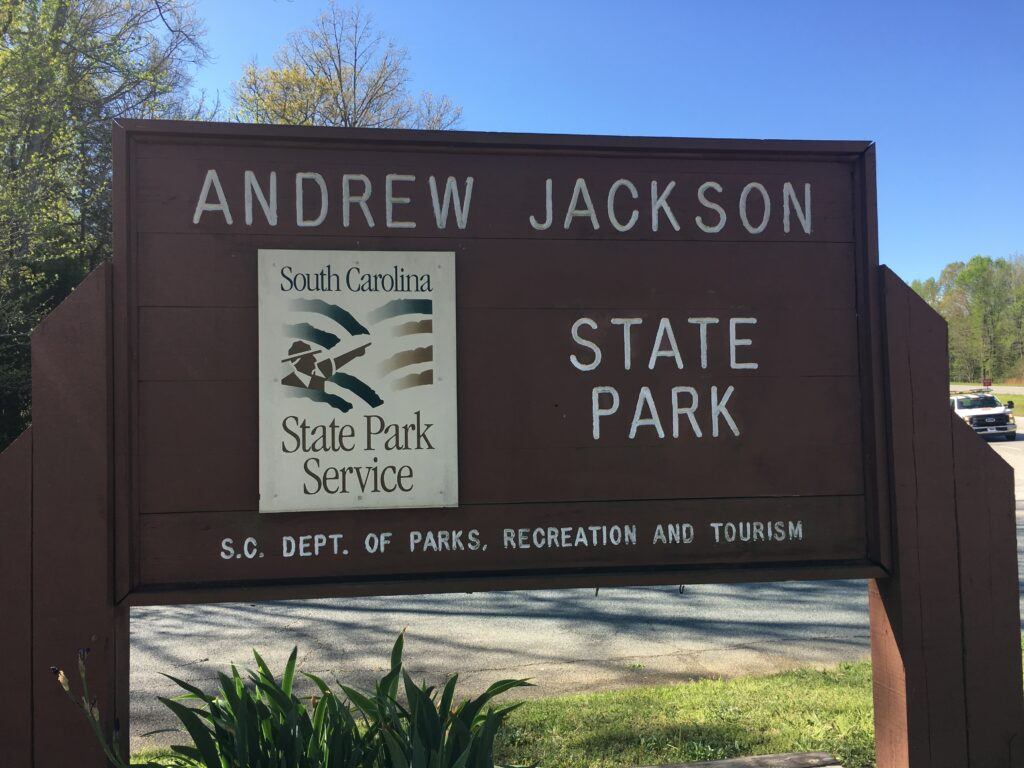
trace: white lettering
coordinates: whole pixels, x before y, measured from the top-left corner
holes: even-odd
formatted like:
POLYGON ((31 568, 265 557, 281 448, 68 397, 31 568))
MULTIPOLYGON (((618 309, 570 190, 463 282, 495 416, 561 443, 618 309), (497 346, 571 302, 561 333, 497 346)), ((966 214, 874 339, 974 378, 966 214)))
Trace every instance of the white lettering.
POLYGON ((648 369, 653 370, 659 357, 671 357, 675 362, 677 369, 682 370, 684 366, 683 361, 678 349, 673 330, 668 318, 661 317, 648 364, 648 369), (669 345, 669 349, 661 349, 662 345, 666 340, 669 345))
POLYGON ((529 215, 529 222, 534 229, 542 231, 550 228, 553 218, 552 186, 553 182, 551 178, 547 178, 545 182, 545 203, 546 217, 543 223, 538 222, 534 215, 529 215))
POLYGON ((596 213, 584 178, 577 178, 569 206, 564 221, 564 229, 568 230, 574 217, 588 217, 594 230, 599 230, 599 224, 596 213), (581 197, 582 198, 585 208, 578 208, 581 197))
POLYGON ((269 185, 269 202, 252 171, 246 170, 244 174, 244 180, 245 192, 244 196, 245 212, 245 224, 251 226, 253 222, 253 197, 254 193, 267 221, 270 226, 276 226, 278 221, 277 214, 277 175, 275 171, 270 172, 269 185))
POLYGON ((720 320, 716 317, 692 317, 688 319, 688 323, 697 325, 699 326, 700 352, 701 369, 707 369, 708 365, 707 348, 707 326, 710 324, 717 324, 720 320))
POLYGON ((698 438, 702 437, 702 433, 695 416, 695 412, 698 406, 698 395, 695 388, 687 386, 672 387, 671 393, 673 414, 673 425, 672 434, 673 438, 680 438, 679 421, 680 415, 686 415, 689 421, 694 434, 698 438), (684 393, 690 395, 690 405, 684 408, 680 407, 679 396, 684 393))
POLYGON ((742 191, 739 202, 739 207, 740 217, 744 227, 750 234, 759 234, 765 230, 770 220, 771 206, 770 198, 764 186, 757 182, 749 182, 742 191), (756 190, 761 194, 764 204, 764 208, 762 220, 758 226, 752 227, 749 221, 747 211, 747 200, 751 190, 756 190))
POLYGON ((637 200, 639 196, 638 190, 632 182, 626 179, 620 179, 613 183, 609 191, 607 201, 607 208, 609 219, 616 230, 620 232, 626 232, 633 228, 639 217, 639 212, 636 208, 632 211, 629 219, 625 224, 621 223, 616 214, 615 209, 615 198, 618 191, 621 187, 627 189, 634 200, 637 200))
POLYGON ((727 403, 734 391, 734 387, 730 385, 726 390, 723 397, 719 400, 718 390, 718 386, 712 386, 711 393, 712 437, 719 437, 719 417, 724 419, 735 436, 739 436, 740 432, 726 407, 727 403))
POLYGON ((201 192, 193 216, 193 224, 199 225, 202 214, 208 211, 219 211, 223 214, 227 224, 232 225, 233 219, 216 170, 210 169, 206 174, 201 192), (208 199, 211 188, 215 191, 217 198, 217 203, 209 203, 208 199))
POLYGON ((449 206, 453 199, 457 228, 464 230, 467 225, 474 180, 472 176, 466 178, 464 200, 460 195, 455 177, 447 177, 444 191, 443 202, 439 202, 439 196, 435 176, 430 176, 428 180, 432 198, 435 220, 439 229, 446 229, 447 225, 449 206))
POLYGON ((387 174, 385 178, 385 198, 386 226, 389 228, 416 228, 416 223, 412 221, 403 221, 394 219, 394 209, 396 205, 405 205, 411 202, 410 198, 406 197, 397 197, 394 193, 394 186, 395 182, 414 182, 416 177, 412 175, 391 174, 387 174))
POLYGON ((657 232, 659 228, 659 212, 663 211, 676 232, 680 231, 680 226, 667 202, 668 197, 676 185, 675 181, 669 182, 664 191, 659 195, 658 190, 658 182, 654 179, 651 183, 651 205, 652 231, 657 232))
POLYGON ((574 367, 582 371, 588 371, 596 369, 600 364, 602 357, 601 349, 598 345, 580 336, 579 331, 581 327, 586 326, 596 330, 598 327, 597 323, 590 318, 583 317, 576 320, 573 324, 571 330, 571 335, 574 342, 590 350, 593 354, 593 358, 591 362, 587 363, 582 363, 574 352, 570 357, 570 361, 574 367))
POLYGON ((783 188, 783 229, 785 233, 790 233, 790 206, 793 205, 798 219, 805 234, 811 234, 811 183, 804 183, 804 203, 801 207, 792 183, 785 182, 783 188))
POLYGON ((632 326, 642 324, 642 318, 611 318, 611 325, 620 325, 623 329, 623 342, 624 370, 630 370, 631 366, 631 330, 632 326))
POLYGON ((630 439, 635 439, 637 432, 640 426, 654 427, 660 439, 665 436, 649 386, 642 386, 639 395, 630 429, 629 436, 630 439), (646 417, 641 416, 645 405, 650 415, 646 417))
POLYGON ((593 432, 593 439, 596 440, 600 439, 600 417, 607 416, 616 413, 619 407, 619 396, 617 391, 614 387, 606 386, 593 387, 592 394, 592 410, 593 432), (602 408, 600 404, 600 399, 602 395, 611 395, 611 405, 606 408, 602 408))
POLYGON ((730 319, 729 327, 730 367, 733 369, 758 369, 758 363, 754 362, 738 363, 736 356, 736 348, 742 346, 749 346, 753 343, 751 339, 747 338, 738 338, 736 335, 737 326, 741 324, 756 324, 758 319, 754 318, 735 317, 730 319))
POLYGON ((328 192, 326 183, 322 175, 315 172, 300 172, 295 175, 296 213, 296 222, 298 227, 314 227, 322 224, 328 213, 328 192), (315 219, 307 220, 304 214, 304 185, 307 180, 315 181, 320 190, 320 213, 315 219))
POLYGON ((370 229, 375 226, 373 217, 366 202, 370 197, 372 192, 371 180, 363 174, 344 174, 342 178, 342 209, 343 227, 348 228, 351 223, 351 206, 353 202, 359 205, 370 229), (363 185, 363 193, 357 196, 352 194, 351 185, 355 180, 363 185))
POLYGON ((698 189, 698 201, 707 208, 716 212, 718 216, 718 220, 717 224, 710 226, 704 223, 702 216, 699 215, 695 217, 695 222, 702 231, 708 233, 718 233, 723 229, 726 223, 727 219, 726 213, 723 207, 707 198, 706 193, 709 188, 721 194, 723 190, 721 185, 713 181, 706 181, 698 189))

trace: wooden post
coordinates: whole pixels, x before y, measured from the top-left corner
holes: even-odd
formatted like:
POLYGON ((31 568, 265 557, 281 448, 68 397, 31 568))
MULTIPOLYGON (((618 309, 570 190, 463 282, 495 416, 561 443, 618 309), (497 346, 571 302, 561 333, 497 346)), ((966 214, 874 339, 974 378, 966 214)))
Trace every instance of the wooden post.
POLYGON ((128 663, 128 609, 113 603, 113 532, 111 508, 110 267, 107 263, 93 272, 32 334, 33 393, 32 462, 32 713, 35 768, 98 767, 107 765, 83 716, 66 699, 50 670, 51 665, 62 667, 78 690, 77 649, 89 648, 88 669, 91 692, 102 715, 104 732, 111 735, 117 717, 122 723, 122 737, 127 745, 128 663))
POLYGON ((981 768, 1023 765, 1020 736, 1024 722, 1024 699, 1022 695, 1016 539, 1012 470, 952 414, 948 406, 948 360, 945 322, 891 272, 883 269, 895 553, 894 577, 869 584, 877 757, 878 768, 981 768))
POLYGON ((32 765, 32 693, 31 592, 25 583, 31 570, 32 470, 32 432, 31 427, 0 455, 0 568, 0 603, 3 607, 3 629, 0 633, 0 677, 4 682, 5 693, 0 698, 0 721, 4 727, 3 749, 6 763, 18 767, 32 765))

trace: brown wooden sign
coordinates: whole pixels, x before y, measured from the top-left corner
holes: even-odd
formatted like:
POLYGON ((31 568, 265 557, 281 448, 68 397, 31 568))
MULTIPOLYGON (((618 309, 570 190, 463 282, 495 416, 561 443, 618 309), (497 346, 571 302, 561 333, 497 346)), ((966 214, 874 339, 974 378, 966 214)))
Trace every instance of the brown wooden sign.
POLYGON ((713 141, 319 130, 128 122, 116 131, 119 222, 114 302, 117 587, 120 595, 272 585, 319 586, 319 593, 498 588, 532 584, 622 583, 882 574, 888 558, 886 465, 881 417, 872 145, 866 143, 713 141), (393 254, 453 253, 454 302, 434 300, 435 326, 454 312, 455 348, 435 387, 458 405, 393 423, 360 399, 347 413, 315 404, 307 417, 269 418, 261 435, 261 355, 285 377, 300 354, 260 337, 260 279, 281 282, 299 298, 334 290, 342 307, 411 290, 393 254), (382 477, 432 488, 442 468, 459 479, 442 506, 377 495, 374 509, 361 509, 357 495, 382 477), (260 485, 287 460, 295 463, 293 514, 261 514, 260 485), (342 451, 338 431, 346 429, 353 444, 372 450, 394 430, 420 442, 404 453, 342 451), (431 445, 431 422, 457 422, 457 439, 431 445), (291 266, 261 276, 261 254, 290 253, 291 266))
POLYGON ((866 143, 713 141, 329 130, 141 122, 115 126, 116 259, 98 268, 32 334, 33 424, 0 458, 0 581, 3 585, 0 672, 12 689, 0 702, 9 764, 39 768, 106 764, 89 729, 55 682, 49 666, 73 670, 85 647, 103 731, 128 746, 129 606, 149 603, 564 586, 874 576, 869 588, 877 764, 882 768, 1024 766, 1019 597, 1012 471, 947 407, 947 341, 944 321, 892 273, 876 264, 873 147, 866 143))

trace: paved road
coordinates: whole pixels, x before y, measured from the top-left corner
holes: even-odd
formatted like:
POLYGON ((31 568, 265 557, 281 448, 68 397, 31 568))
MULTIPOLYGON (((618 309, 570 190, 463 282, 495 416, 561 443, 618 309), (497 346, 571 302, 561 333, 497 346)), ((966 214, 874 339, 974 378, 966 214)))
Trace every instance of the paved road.
MULTIPOLYGON (((994 441, 990 443, 997 452, 1015 468, 1015 494, 1017 502, 1017 509, 1018 519, 1024 512, 1024 435, 1019 435, 1017 440, 1013 442, 1003 441, 994 441)), ((1024 387, 1021 387, 1022 395, 1024 395, 1024 387)), ((1019 553, 1019 559, 1023 559, 1019 553)))
MULTIPOLYGON (((1003 394, 1024 395, 1024 386, 998 384, 991 387, 991 391, 1003 394)), ((966 390, 975 388, 979 386, 977 383, 950 383, 950 390, 966 390)))
MULTIPOLYGON (((555 591, 141 608, 132 611, 132 747, 172 742, 170 732, 149 733, 173 724, 153 697, 173 694, 175 688, 158 673, 164 672, 212 687, 215 673, 233 661, 246 664, 253 644, 279 669, 294 643, 299 646, 302 669, 330 676, 337 672, 363 686, 385 667, 389 648, 398 632, 407 627, 407 659, 416 676, 436 681, 457 670, 469 691, 506 676, 530 676, 537 687, 530 692, 539 695, 681 681, 704 675, 725 675, 770 671, 804 665, 824 665, 867 656, 869 643, 866 591, 863 582, 842 581, 774 584, 690 586, 681 592, 677 587, 555 591)), ((993 448, 1019 469, 1017 475, 1024 480, 1024 439, 1015 443, 993 443, 993 448)), ((1018 515, 1024 514, 1024 486, 1017 485, 1018 515)), ((1024 519, 1018 518, 1018 549, 1024 545, 1024 519)))

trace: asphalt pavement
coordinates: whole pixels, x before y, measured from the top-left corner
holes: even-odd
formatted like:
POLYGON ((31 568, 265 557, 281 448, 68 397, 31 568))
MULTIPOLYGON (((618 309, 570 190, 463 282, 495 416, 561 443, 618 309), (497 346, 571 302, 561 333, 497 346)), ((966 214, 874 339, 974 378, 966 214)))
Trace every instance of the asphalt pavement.
MULTIPOLYGON (((1015 473, 1015 494, 1017 505, 1017 514, 1019 519, 1024 512, 1024 435, 1020 435, 1017 440, 1012 442, 999 440, 995 440, 989 443, 1001 457, 1013 466, 1015 473)), ((1021 558, 1019 549, 1019 560, 1021 558)), ((1024 396, 1024 390, 1021 395, 1024 396)))
MULTIPOLYGON (((155 697, 175 695, 177 688, 159 673, 167 673, 212 689, 218 672, 233 663, 251 666, 251 649, 255 646, 273 667, 280 669, 293 646, 299 646, 300 669, 365 687, 387 668, 388 652, 399 631, 406 630, 406 661, 414 676, 436 682, 457 671, 465 693, 479 692, 495 679, 527 676, 535 685, 527 695, 538 696, 684 681, 707 675, 724 676, 768 672, 801 666, 821 666, 867 657, 869 646, 866 587, 862 581, 815 582, 614 589, 565 590, 133 608, 131 634, 132 748, 176 742, 173 719, 155 697)), ((1018 470, 1017 477, 1024 480, 1024 439, 1014 442, 992 442, 992 447, 1018 470)), ((1024 484, 1018 483, 1018 552, 1024 543, 1024 484)))

